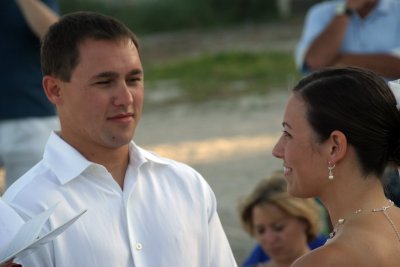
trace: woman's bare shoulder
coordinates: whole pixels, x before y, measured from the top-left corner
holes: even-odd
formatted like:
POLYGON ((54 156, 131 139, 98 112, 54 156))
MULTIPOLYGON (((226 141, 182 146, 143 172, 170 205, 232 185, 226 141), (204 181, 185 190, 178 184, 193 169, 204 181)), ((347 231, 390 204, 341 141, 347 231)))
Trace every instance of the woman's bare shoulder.
POLYGON ((325 267, 356 267, 361 266, 365 267, 372 266, 398 266, 398 261, 399 257, 397 248, 389 247, 394 245, 398 246, 396 240, 391 241, 390 246, 386 245, 383 239, 376 235, 372 234, 369 235, 365 234, 363 239, 360 238, 358 233, 354 238, 350 238, 347 236, 343 236, 335 240, 330 240, 323 246, 310 252, 307 254, 301 257, 292 264, 291 267, 308 267, 312 266, 325 267))
POLYGON ((334 243, 330 244, 327 244, 323 246, 312 251, 296 260, 290 267, 308 267, 312 266, 327 267, 337 267, 354 266, 351 259, 352 254, 350 250, 344 246, 339 245, 334 243))

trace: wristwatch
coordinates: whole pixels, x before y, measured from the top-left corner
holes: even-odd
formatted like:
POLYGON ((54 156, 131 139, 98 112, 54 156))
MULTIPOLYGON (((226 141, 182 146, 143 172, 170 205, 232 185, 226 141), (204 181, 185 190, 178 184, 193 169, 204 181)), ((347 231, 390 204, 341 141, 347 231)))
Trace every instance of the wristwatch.
POLYGON ((353 14, 353 11, 349 8, 347 6, 345 1, 338 3, 336 7, 336 15, 345 15, 349 17, 353 14))

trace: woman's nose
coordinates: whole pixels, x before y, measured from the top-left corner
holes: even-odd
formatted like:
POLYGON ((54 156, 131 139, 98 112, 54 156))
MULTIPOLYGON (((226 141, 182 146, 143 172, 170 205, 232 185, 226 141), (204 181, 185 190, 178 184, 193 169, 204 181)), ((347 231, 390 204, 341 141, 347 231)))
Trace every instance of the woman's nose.
POLYGON ((276 242, 278 237, 279 236, 275 233, 270 231, 268 231, 264 233, 262 237, 262 242, 264 242, 266 244, 271 244, 276 242))
POLYGON ((272 155, 276 157, 277 158, 278 158, 282 159, 284 154, 283 146, 282 142, 282 138, 279 138, 279 139, 275 145, 272 151, 272 155))

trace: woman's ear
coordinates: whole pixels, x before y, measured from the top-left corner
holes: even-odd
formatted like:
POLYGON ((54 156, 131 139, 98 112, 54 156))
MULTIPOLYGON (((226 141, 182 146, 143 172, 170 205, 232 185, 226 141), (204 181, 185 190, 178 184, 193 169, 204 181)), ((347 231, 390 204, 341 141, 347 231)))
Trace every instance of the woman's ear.
POLYGON ((336 130, 331 133, 331 134, 329 138, 329 147, 330 151, 329 152, 330 162, 336 163, 337 162, 343 159, 346 154, 348 146, 347 139, 343 132, 336 130))
POLYGON ((45 75, 43 78, 42 83, 45 93, 50 102, 51 102, 56 105, 62 104, 63 101, 62 96, 62 89, 61 84, 62 82, 57 78, 53 76, 49 75, 45 75))

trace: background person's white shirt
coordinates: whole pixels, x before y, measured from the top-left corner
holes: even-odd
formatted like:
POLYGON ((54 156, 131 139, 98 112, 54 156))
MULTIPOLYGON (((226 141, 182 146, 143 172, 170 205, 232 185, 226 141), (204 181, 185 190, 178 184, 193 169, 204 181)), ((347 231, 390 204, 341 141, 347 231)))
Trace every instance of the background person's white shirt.
POLYGON ((138 147, 132 142, 130 146, 130 162, 126 173, 123 191, 104 167, 87 160, 77 151, 53 133, 47 144, 43 160, 8 189, 4 197, 24 216, 30 217, 48 208, 58 202, 62 205, 50 218, 50 225, 56 225, 70 217, 79 210, 88 209, 87 213, 55 240, 33 255, 25 258, 23 264, 32 267, 55 266, 60 267, 85 266, 108 267, 112 266, 125 267, 129 266, 152 267, 170 266, 179 267, 195 266, 204 267, 237 266, 217 213, 216 199, 211 189, 202 176, 187 165, 160 157, 138 147))

